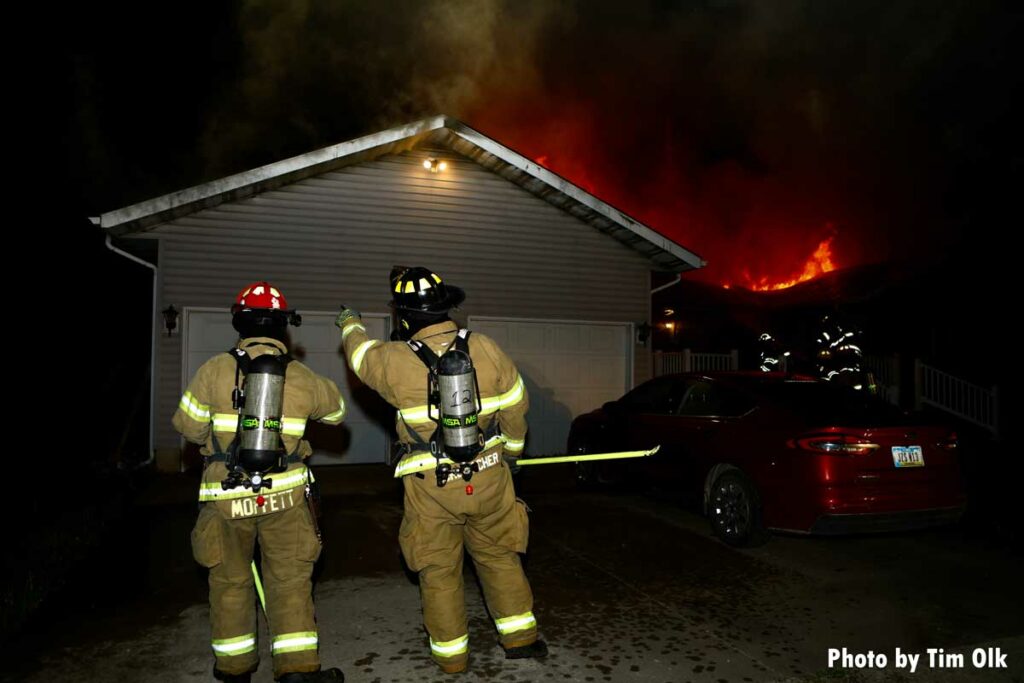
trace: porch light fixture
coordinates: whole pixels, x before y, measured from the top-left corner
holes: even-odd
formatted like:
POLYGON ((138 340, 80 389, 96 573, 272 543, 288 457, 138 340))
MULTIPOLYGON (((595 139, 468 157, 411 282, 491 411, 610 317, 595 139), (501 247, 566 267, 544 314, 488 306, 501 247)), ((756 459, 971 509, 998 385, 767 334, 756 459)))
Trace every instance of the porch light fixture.
POLYGON ((447 164, 445 161, 434 158, 428 158, 423 161, 423 167, 433 173, 437 173, 441 171, 445 171, 447 168, 447 164))
POLYGON ((644 321, 643 321, 635 325, 636 334, 638 343, 644 344, 646 347, 646 344, 651 332, 651 325, 644 321))
POLYGON ((173 333, 177 325, 177 320, 179 313, 172 304, 162 311, 162 315, 164 320, 164 325, 167 330, 169 338, 173 333))

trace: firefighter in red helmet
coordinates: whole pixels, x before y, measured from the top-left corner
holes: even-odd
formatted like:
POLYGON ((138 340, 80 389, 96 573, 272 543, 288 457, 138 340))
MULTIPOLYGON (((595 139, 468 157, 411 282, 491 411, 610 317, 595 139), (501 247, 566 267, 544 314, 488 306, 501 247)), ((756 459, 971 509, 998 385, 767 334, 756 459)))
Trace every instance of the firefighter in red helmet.
POLYGON ((334 382, 317 374, 289 355, 286 340, 287 324, 300 325, 301 317, 289 308, 283 293, 268 282, 256 282, 241 290, 231 310, 233 326, 240 338, 235 347, 206 361, 194 375, 173 417, 173 425, 187 440, 201 445, 205 465, 199 494, 200 513, 191 537, 195 559, 209 570, 212 647, 215 657, 214 675, 218 680, 248 683, 258 664, 254 547, 259 542, 275 680, 289 683, 343 681, 339 669, 321 670, 311 587, 312 566, 320 554, 320 541, 311 499, 315 494, 315 483, 305 463, 313 448, 303 437, 308 419, 336 426, 345 416, 345 404, 334 382))

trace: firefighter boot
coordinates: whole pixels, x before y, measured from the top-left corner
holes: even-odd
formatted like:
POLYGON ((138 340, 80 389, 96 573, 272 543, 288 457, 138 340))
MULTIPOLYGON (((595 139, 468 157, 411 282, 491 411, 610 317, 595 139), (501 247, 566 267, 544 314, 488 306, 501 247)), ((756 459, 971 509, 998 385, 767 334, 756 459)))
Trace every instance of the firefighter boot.
POLYGON ((548 653, 548 649, 546 643, 541 640, 537 640, 529 644, 505 649, 505 653, 506 659, 540 658, 545 657, 548 653))
POLYGON ((251 673, 235 674, 229 674, 220 671, 214 667, 213 675, 216 680, 226 683, 251 683, 251 673))
POLYGON ((468 668, 468 655, 467 657, 454 661, 440 661, 435 658, 435 662, 444 673, 449 674, 456 674, 465 672, 468 668))
POLYGON ((293 673, 284 674, 280 678, 276 679, 279 683, 344 683, 344 675, 340 669, 335 668, 315 672, 293 673))

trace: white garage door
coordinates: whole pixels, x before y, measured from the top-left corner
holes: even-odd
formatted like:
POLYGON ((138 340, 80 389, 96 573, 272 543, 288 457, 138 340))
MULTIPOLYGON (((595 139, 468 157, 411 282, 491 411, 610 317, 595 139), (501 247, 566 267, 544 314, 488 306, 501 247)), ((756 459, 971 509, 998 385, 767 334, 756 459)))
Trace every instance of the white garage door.
POLYGON ((524 380, 530 396, 529 429, 526 452, 532 455, 564 453, 571 420, 623 395, 632 386, 632 325, 628 323, 609 323, 473 317, 468 322, 470 329, 490 336, 515 361, 524 380))
MULTIPOLYGON (((310 422, 306 434, 315 450, 312 462, 316 464, 340 464, 385 462, 389 447, 388 421, 393 421, 394 412, 374 393, 355 380, 358 395, 354 397, 350 383, 351 374, 342 353, 339 333, 334 325, 336 313, 316 312, 302 312, 302 326, 289 328, 293 355, 314 371, 336 381, 349 409, 341 427, 331 427, 310 422)), ((183 389, 198 367, 217 352, 226 352, 237 340, 237 334, 231 326, 230 316, 222 310, 186 308, 183 315, 183 389)), ((363 321, 371 338, 387 339, 391 317, 386 314, 363 314, 363 321)))

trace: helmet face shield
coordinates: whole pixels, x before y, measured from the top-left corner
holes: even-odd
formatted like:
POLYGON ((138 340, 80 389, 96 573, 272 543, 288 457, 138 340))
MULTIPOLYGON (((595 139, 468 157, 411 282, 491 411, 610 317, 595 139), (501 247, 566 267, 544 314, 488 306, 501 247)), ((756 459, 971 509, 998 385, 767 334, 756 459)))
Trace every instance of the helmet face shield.
POLYGON ((413 267, 392 278, 392 306, 399 310, 433 313, 442 313, 458 306, 465 300, 465 294, 462 289, 445 283, 440 277, 428 269, 421 267, 413 267))

